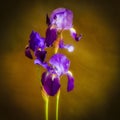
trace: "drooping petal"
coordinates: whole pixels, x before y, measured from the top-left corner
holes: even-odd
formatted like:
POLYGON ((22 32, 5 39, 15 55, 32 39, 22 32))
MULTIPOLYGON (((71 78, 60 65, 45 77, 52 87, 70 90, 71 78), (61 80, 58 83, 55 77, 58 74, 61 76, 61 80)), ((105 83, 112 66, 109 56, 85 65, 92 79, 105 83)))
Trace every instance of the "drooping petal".
POLYGON ((45 39, 41 37, 38 32, 36 32, 32 31, 30 35, 29 46, 34 52, 37 48, 39 48, 44 49, 45 47, 44 40, 45 39))
POLYGON ((70 62, 65 55, 57 53, 58 54, 54 54, 51 58, 49 62, 54 68, 55 66, 56 73, 59 75, 65 74, 68 70, 70 65, 70 62))
POLYGON ((57 25, 55 26, 59 29, 70 29, 72 26, 73 14, 71 10, 64 8, 58 8, 54 10, 50 16, 50 20, 52 25, 57 25))
POLYGON ((63 48, 68 50, 69 52, 73 52, 74 51, 74 47, 71 45, 67 44, 65 45, 63 41, 64 40, 60 40, 59 44, 59 48, 63 48))
POLYGON ((57 39, 57 33, 56 29, 52 28, 49 27, 46 31, 46 35, 45 42, 47 47, 52 46, 53 42, 57 39))
POLYGON ((73 52, 74 51, 74 47, 71 45, 65 45, 65 47, 63 47, 69 51, 69 52, 73 52))
POLYGON ((35 59, 34 62, 34 64, 42 65, 42 63, 39 59, 35 59))
POLYGON ((45 72, 42 74, 41 81, 42 85, 44 85, 47 75, 47 72, 45 72))
POLYGON ((29 57, 27 58, 33 59, 32 55, 30 51, 30 47, 29 49, 28 45, 25 49, 25 56, 29 57))
POLYGON ((75 29, 73 28, 71 28, 70 31, 72 37, 77 41, 79 41, 82 37, 81 33, 80 35, 77 34, 75 29))
POLYGON ((38 59, 43 63, 46 56, 46 53, 48 52, 44 51, 37 50, 35 53, 35 55, 37 58, 38 59))
POLYGON ((42 63, 39 59, 35 59, 34 62, 34 64, 36 64, 41 66, 46 69, 49 69, 49 67, 47 63, 48 62, 44 62, 42 63))
POLYGON ((72 90, 73 90, 74 86, 74 79, 72 74, 69 70, 67 73, 68 82, 67 89, 68 92, 72 90))
POLYGON ((48 95, 53 96, 57 93, 60 87, 60 83, 59 79, 55 74, 49 73, 45 72, 47 73, 43 73, 41 81, 42 81, 42 84, 44 89, 48 95))

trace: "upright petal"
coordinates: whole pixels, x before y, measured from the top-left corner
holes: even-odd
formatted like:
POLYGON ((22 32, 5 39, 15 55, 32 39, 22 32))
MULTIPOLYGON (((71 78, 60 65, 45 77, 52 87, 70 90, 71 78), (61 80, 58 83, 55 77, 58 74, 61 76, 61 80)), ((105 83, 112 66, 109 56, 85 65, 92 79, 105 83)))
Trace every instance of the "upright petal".
POLYGON ((51 58, 49 62, 54 68, 55 66, 56 73, 59 75, 65 74, 68 70, 70 65, 70 62, 65 55, 57 53, 58 54, 54 54, 51 58))
POLYGON ((74 86, 74 79, 72 74, 69 70, 67 73, 68 83, 67 90, 68 92, 72 90, 73 90, 74 86))
POLYGON ((42 81, 42 84, 44 89, 48 95, 53 96, 57 93, 60 87, 60 82, 58 77, 54 74, 46 72, 47 73, 43 73, 41 81, 42 81))
POLYGON ((36 32, 32 31, 30 35, 29 46, 34 52, 37 48, 39 48, 44 49, 45 47, 44 40, 45 39, 41 37, 38 32, 36 32))
POLYGON ((57 28, 60 29, 70 29, 72 26, 73 14, 71 10, 64 8, 58 8, 56 9, 52 12, 52 13, 50 17, 51 24, 56 25, 57 28))

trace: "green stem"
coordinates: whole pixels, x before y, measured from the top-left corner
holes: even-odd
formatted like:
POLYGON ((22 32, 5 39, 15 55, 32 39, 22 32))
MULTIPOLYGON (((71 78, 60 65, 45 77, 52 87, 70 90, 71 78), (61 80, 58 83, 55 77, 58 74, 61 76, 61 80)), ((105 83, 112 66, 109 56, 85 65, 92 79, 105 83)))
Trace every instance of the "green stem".
MULTIPOLYGON (((48 111, 49 105, 49 97, 45 92, 43 88, 42 89, 42 96, 45 102, 45 120, 48 120, 48 115, 49 109, 48 111)), ((37 66, 38 78, 39 81, 41 78, 41 77, 40 74, 41 76, 40 72, 40 68, 41 67, 37 66)), ((41 88, 42 86, 41 81, 40 83, 41 88)))
POLYGON ((58 120, 58 115, 59 103, 60 91, 60 89, 57 94, 56 101, 56 120, 58 120))

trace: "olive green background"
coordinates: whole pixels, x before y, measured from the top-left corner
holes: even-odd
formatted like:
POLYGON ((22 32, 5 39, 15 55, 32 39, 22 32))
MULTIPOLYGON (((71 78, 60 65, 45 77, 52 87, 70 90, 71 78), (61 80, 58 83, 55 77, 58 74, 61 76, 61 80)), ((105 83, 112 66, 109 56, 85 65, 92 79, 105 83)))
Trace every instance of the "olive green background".
MULTIPOLYGON (((67 84, 67 78, 63 75, 61 82, 61 90, 59 112, 59 120, 120 120, 120 94, 119 59, 119 31, 120 24, 119 15, 120 10, 119 6, 119 2, 115 0, 110 1, 98 0, 40 0, 27 1, 21 0, 5 0, 0 3, 0 19, 1 23, 0 28, 0 92, 0 120, 45 120, 44 110, 44 102, 41 95, 41 91, 39 79, 40 75, 44 70, 41 67, 40 69, 39 75, 37 70, 36 65, 34 65, 32 60, 30 60, 24 56, 25 47, 29 39, 29 35, 32 30, 38 31, 42 35, 40 36, 45 36, 45 31, 47 27, 45 20, 46 13, 50 14, 50 12, 56 8, 61 7, 65 7, 72 10, 74 14, 73 24, 78 33, 82 33, 83 36, 80 42, 75 42, 71 37, 68 31, 64 31, 63 35, 65 43, 73 44, 75 47, 74 53, 69 53, 65 50, 58 51, 65 54, 71 60, 71 64, 70 69, 74 75, 75 81, 75 87, 73 91, 68 93, 66 90, 67 84)), ((49 120, 55 120, 55 101, 56 97, 50 97, 49 112, 49 120)), ((52 48, 49 48, 49 58, 53 52, 52 48)))

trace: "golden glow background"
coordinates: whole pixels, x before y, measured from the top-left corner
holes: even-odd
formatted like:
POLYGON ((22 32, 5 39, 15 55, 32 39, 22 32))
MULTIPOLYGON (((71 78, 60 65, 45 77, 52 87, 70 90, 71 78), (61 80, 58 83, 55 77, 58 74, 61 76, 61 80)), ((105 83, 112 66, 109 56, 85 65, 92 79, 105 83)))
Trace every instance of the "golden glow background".
MULTIPOLYGON (((31 30, 37 31, 43 36, 45 35, 45 31, 47 27, 45 23, 45 17, 46 13, 50 13, 54 9, 58 7, 65 7, 71 9, 74 13, 74 26, 78 33, 82 33, 83 37, 80 42, 75 42, 70 36, 69 32, 67 31, 64 32, 64 39, 66 43, 70 43, 75 46, 75 50, 72 54, 64 50, 60 51, 66 54, 71 61, 71 66, 70 68, 74 75, 75 79, 75 88, 73 92, 67 93, 66 91, 67 81, 65 76, 61 81, 62 86, 61 89, 60 103, 59 114, 59 120, 116 120, 120 119, 120 103, 119 60, 119 31, 118 29, 120 24, 119 21, 119 4, 116 0, 112 1, 94 0, 58 0, 44 0, 22 1, 12 0, 10 1, 5 1, 0 4, 1 19, 0 35, 1 33, 0 42, 0 120, 44 120, 44 102, 41 95, 40 83, 39 82, 36 67, 31 60, 27 59, 24 55, 25 44, 27 44, 31 30)), ((55 97, 50 99, 50 111, 49 116, 50 120, 55 120, 55 97)), ((41 67, 41 73, 43 70, 41 67)))

